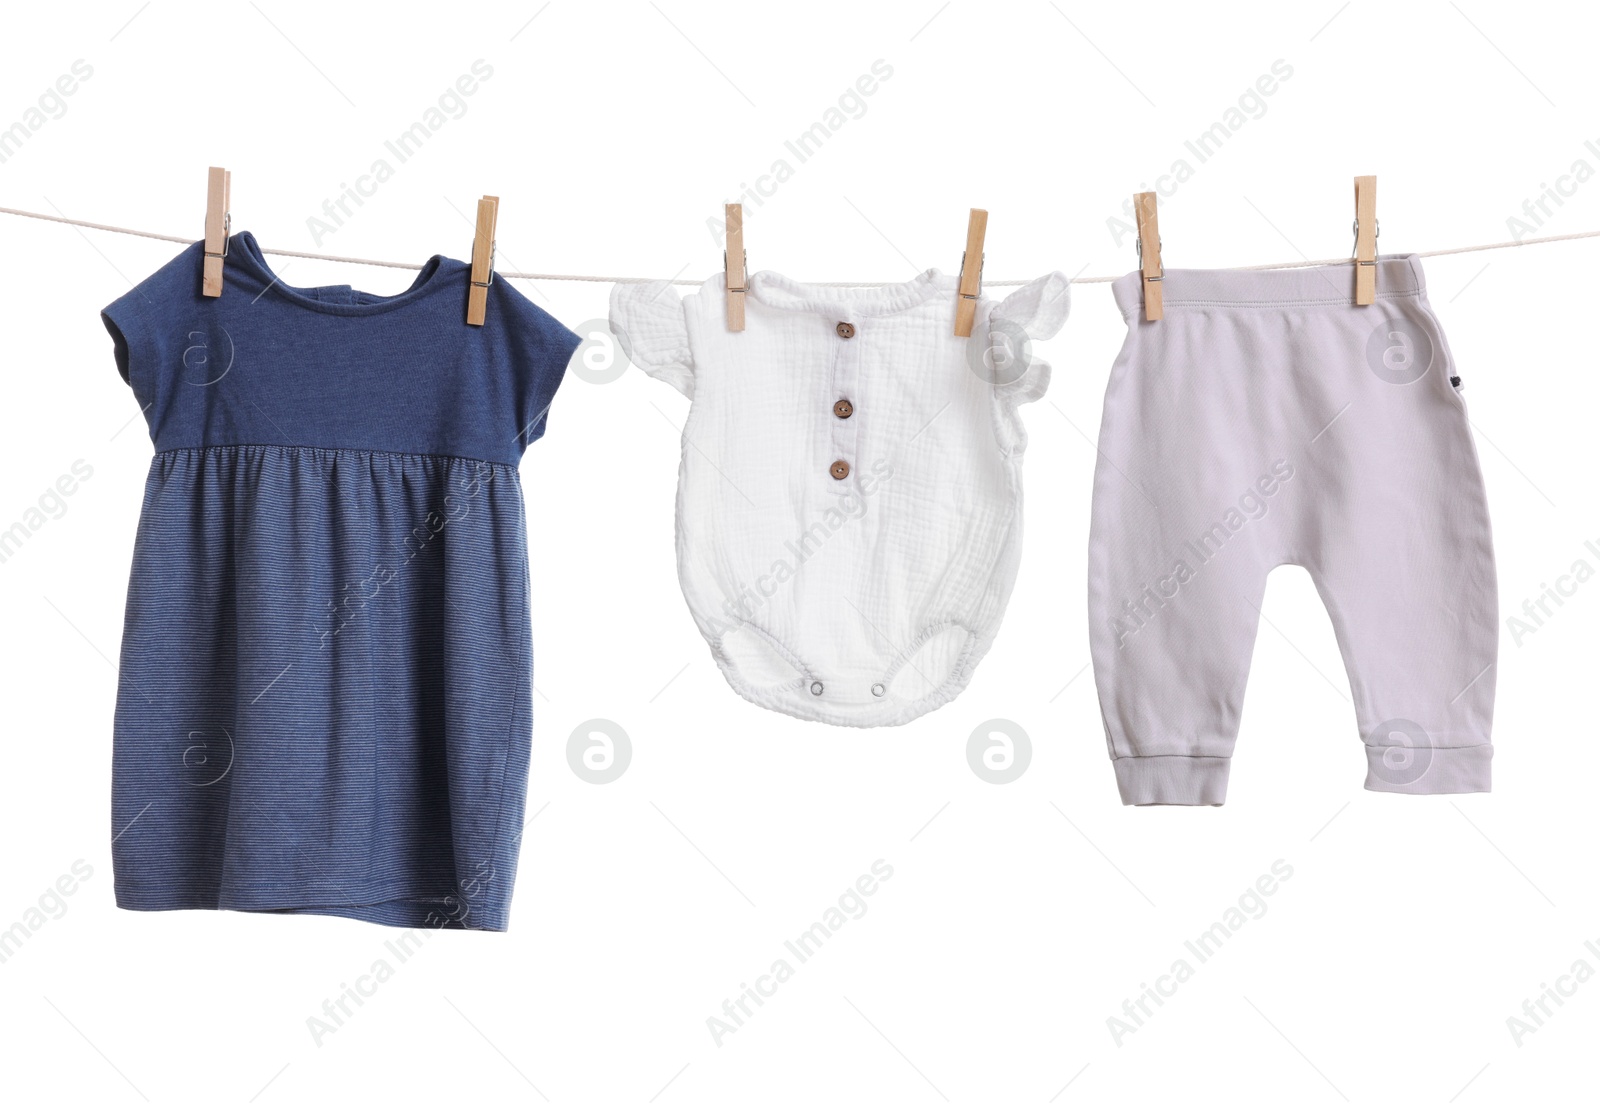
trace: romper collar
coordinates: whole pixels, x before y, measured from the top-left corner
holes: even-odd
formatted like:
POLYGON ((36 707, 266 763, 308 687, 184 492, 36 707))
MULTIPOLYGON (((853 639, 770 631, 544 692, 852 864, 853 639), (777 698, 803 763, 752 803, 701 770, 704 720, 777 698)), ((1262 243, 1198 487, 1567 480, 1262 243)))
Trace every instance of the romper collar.
POLYGON ((845 315, 852 317, 879 317, 907 310, 940 293, 953 294, 958 281, 934 269, 929 269, 911 280, 902 283, 865 287, 844 287, 804 283, 771 271, 762 271, 752 274, 748 283, 749 295, 761 303, 777 309, 845 315))

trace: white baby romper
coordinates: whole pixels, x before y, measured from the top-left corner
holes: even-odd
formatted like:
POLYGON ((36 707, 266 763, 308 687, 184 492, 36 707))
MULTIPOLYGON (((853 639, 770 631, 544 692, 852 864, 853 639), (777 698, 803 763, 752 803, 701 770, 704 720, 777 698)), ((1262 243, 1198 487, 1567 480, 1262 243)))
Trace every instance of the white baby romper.
POLYGON ((905 283, 864 289, 804 284, 767 271, 749 277, 744 331, 729 332, 721 274, 681 300, 668 283, 619 284, 611 297, 611 326, 632 362, 693 400, 684 429, 677 506, 677 551, 680 580, 689 608, 731 687, 757 705, 807 719, 858 727, 903 724, 955 698, 993 641, 1016 577, 1021 543, 1021 459, 1027 441, 1017 407, 1044 394, 1051 371, 1030 346, 1059 332, 1069 309, 1069 283, 1059 272, 1041 277, 999 301, 980 300, 971 338, 955 337, 956 279, 931 270, 905 283))

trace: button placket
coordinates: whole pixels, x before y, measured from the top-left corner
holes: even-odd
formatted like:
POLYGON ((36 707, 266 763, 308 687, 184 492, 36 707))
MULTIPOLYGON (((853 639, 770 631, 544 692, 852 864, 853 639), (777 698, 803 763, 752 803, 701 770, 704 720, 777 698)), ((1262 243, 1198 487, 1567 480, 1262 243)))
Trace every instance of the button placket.
POLYGON ((842 495, 853 493, 848 479, 856 466, 857 425, 859 420, 855 415, 855 398, 857 391, 862 341, 855 323, 847 320, 837 320, 833 329, 836 348, 831 396, 821 414, 831 423, 831 438, 832 452, 827 461, 827 475, 833 493, 842 495))

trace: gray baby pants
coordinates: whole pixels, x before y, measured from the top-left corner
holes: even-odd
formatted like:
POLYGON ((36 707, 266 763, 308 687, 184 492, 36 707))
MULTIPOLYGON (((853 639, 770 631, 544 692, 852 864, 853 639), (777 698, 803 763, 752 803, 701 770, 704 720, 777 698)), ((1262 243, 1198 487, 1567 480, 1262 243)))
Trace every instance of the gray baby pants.
POLYGON ((1222 805, 1267 576, 1278 565, 1298 565, 1308 571, 1328 611, 1343 658, 1367 759, 1367 789, 1428 794, 1488 791, 1498 623, 1495 568, 1483 483, 1453 360, 1428 301, 1417 257, 1380 257, 1375 304, 1355 306, 1351 265, 1265 271, 1168 270, 1164 280, 1165 318, 1145 322, 1138 273, 1119 278, 1112 290, 1130 329, 1109 378, 1099 443, 1088 562, 1092 660, 1109 747, 1124 804, 1222 805))

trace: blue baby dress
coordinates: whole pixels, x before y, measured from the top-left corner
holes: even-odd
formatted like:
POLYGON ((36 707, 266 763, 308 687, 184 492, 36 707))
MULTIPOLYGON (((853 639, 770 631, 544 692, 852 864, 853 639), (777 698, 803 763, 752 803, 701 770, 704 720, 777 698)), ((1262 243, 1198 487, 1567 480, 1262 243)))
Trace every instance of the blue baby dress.
POLYGON ((345 285, 293 288, 271 271, 250 233, 230 238, 222 297, 201 297, 202 243, 192 246, 103 311, 120 370, 147 419, 155 447, 134 548, 114 727, 112 832, 117 904, 132 910, 207 908, 341 915, 396 926, 504 930, 520 842, 531 736, 531 642, 525 512, 517 465, 526 447, 544 432, 546 412, 579 339, 502 279, 491 283, 485 326, 465 324, 469 266, 435 255, 403 293, 380 297, 345 285))

